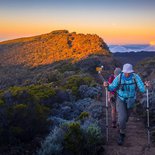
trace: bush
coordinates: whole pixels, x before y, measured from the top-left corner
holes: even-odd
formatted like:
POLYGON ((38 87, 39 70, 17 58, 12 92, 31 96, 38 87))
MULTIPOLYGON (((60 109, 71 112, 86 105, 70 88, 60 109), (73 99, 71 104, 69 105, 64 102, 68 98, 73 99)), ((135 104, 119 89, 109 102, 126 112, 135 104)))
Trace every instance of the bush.
POLYGON ((47 136, 41 146, 40 150, 38 151, 38 155, 59 155, 63 153, 61 152, 68 154, 75 154, 79 155, 80 154, 85 155, 89 154, 96 155, 99 150, 99 148, 101 148, 103 144, 103 136, 102 136, 100 127, 96 124, 88 124, 84 126, 83 126, 78 122, 69 122, 71 123, 66 123, 60 126, 59 128, 57 127, 47 136))
POLYGON ((75 75, 77 76, 72 76, 68 78, 64 86, 66 89, 71 89, 72 93, 77 96, 79 96, 78 91, 78 90, 81 84, 82 85, 86 85, 90 86, 92 82, 93 84, 94 82, 94 81, 92 77, 88 76, 81 76, 75 75))
POLYGON ((62 63, 63 67, 58 68, 61 73, 64 73, 66 71, 77 71, 78 69, 74 64, 70 62, 67 62, 63 64, 62 63))
POLYGON ((0 101, 0 106, 4 105, 4 102, 1 98, 0 101))
POLYGON ((88 127, 84 132, 85 139, 85 143, 84 145, 85 149, 88 154, 96 155, 98 147, 99 145, 100 147, 103 143, 103 137, 101 131, 101 129, 95 124, 93 124, 89 126, 88 127))
POLYGON ((27 90, 26 87, 21 87, 13 86, 15 87, 10 87, 9 90, 11 92, 12 96, 16 97, 21 95, 23 92, 27 90))
POLYGON ((77 120, 84 120, 84 119, 89 117, 89 113, 87 112, 83 112, 78 116, 77 120))
POLYGON ((82 144, 83 138, 82 133, 80 127, 80 123, 76 122, 73 122, 71 123, 66 126, 67 128, 66 133, 64 135, 64 145, 65 149, 67 149, 74 153, 79 153, 80 149, 81 151, 82 146, 83 142, 82 144))
POLYGON ((5 144, 9 145, 11 144, 16 145, 17 143, 24 142, 29 142, 35 138, 39 135, 39 136, 44 134, 48 131, 49 123, 47 120, 50 110, 46 107, 42 105, 38 104, 17 104, 7 107, 5 107, 5 109, 3 112, 3 121, 4 119, 6 120, 2 122, 1 120, 0 125, 1 129, 0 138, 1 136, 0 143, 1 144, 5 144))
POLYGON ((53 131, 51 132, 50 133, 46 138, 42 144, 40 150, 36 153, 39 155, 57 155, 62 153, 63 147, 64 136, 64 132, 61 128, 55 127, 53 131))
POLYGON ((43 100, 41 99, 46 99, 50 97, 55 95, 56 93, 54 89, 53 89, 47 85, 31 85, 33 86, 29 86, 28 89, 28 93, 33 96, 33 98, 37 100, 38 101, 43 100))
POLYGON ((23 99, 25 103, 35 102, 36 103, 42 103, 40 102, 44 99, 47 99, 54 96, 56 93, 54 89, 48 85, 33 85, 29 86, 21 87, 14 86, 16 87, 11 87, 8 91, 12 94, 12 98, 13 96, 17 104, 18 103, 19 103, 23 101, 23 99))
POLYGON ((48 74, 48 82, 56 82, 60 80, 61 79, 63 79, 63 75, 57 70, 55 70, 51 72, 48 74))

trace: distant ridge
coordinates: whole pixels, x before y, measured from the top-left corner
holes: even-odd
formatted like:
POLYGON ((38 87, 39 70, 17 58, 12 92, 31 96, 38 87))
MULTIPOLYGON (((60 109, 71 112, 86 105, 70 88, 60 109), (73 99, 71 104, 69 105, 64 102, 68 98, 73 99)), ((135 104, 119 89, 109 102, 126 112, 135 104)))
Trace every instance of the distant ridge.
POLYGON ((155 45, 145 45, 147 44, 143 45, 138 45, 134 44, 136 45, 110 45, 109 48, 112 53, 121 52, 119 53, 130 52, 143 52, 141 51, 149 52, 153 52, 154 51, 155 53, 155 45))
POLYGON ((130 63, 134 65, 135 65, 141 61, 145 60, 147 58, 151 58, 155 57, 155 52, 150 52, 152 51, 148 52, 149 51, 145 52, 143 51, 141 52, 125 52, 123 53, 119 52, 113 53, 114 58, 123 63, 123 64, 126 63, 130 63))
POLYGON ((67 30, 57 30, 50 33, 49 33, 36 36, 11 40, 0 42, 0 62, 2 66, 9 65, 17 65, 36 66, 41 65, 50 64, 54 62, 62 60, 71 59, 74 61, 77 61, 82 59, 88 56, 88 55, 95 54, 110 55, 110 52, 108 47, 104 41, 98 36, 94 34, 95 35, 87 34, 76 34, 76 32, 69 33, 67 30))

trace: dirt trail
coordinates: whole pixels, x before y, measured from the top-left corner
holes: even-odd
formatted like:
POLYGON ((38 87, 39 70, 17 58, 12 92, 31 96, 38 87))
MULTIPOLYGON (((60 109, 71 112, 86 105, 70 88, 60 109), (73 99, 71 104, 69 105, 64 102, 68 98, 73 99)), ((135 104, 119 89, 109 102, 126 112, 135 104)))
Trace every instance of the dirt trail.
POLYGON ((116 129, 109 127, 109 145, 108 143, 105 147, 106 155, 155 155, 155 145, 151 144, 150 150, 149 148, 148 150, 147 143, 147 132, 141 119, 140 119, 134 114, 132 114, 129 119, 128 123, 127 124, 127 130, 124 144, 121 146, 118 145, 116 140, 117 140, 118 133, 118 129, 116 127, 116 129))

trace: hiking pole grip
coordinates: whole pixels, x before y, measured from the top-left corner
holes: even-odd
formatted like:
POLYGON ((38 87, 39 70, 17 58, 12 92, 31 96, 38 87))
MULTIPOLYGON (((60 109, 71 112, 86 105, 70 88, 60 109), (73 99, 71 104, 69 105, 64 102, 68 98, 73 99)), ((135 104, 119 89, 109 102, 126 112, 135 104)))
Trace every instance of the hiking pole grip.
POLYGON ((148 141, 148 147, 150 147, 150 126, 149 113, 149 92, 147 87, 146 91, 147 101, 147 106, 146 110, 147 114, 147 127, 148 141))

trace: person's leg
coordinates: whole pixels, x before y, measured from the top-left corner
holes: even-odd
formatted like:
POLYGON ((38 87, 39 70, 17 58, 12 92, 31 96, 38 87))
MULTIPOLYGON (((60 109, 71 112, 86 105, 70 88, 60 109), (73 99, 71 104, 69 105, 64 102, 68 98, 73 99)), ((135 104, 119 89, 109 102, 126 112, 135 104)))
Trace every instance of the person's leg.
POLYGON ((127 109, 127 118, 126 122, 128 122, 128 120, 130 116, 130 115, 133 111, 133 108, 129 108, 131 109, 127 109))
POLYGON ((125 133, 126 126, 126 122, 128 117, 128 113, 126 105, 126 103, 121 100, 122 99, 117 98, 116 105, 118 116, 118 120, 119 128, 121 133, 125 133))
POLYGON ((112 122, 116 123, 116 107, 114 105, 112 108, 111 114, 112 118, 112 122))
POLYGON ((112 100, 110 100, 111 110, 112 126, 114 128, 116 128, 116 101, 112 100))
POLYGON ((122 145, 124 141, 125 134, 126 124, 128 116, 127 108, 126 103, 121 100, 118 98, 117 99, 116 103, 116 107, 118 115, 119 131, 120 129, 119 134, 119 136, 117 141, 119 145, 122 145))
POLYGON ((133 110, 135 103, 135 98, 130 98, 126 100, 127 104, 127 122, 128 120, 130 115, 133 111, 133 110))

